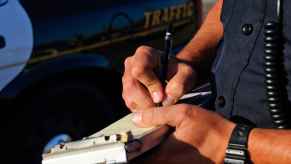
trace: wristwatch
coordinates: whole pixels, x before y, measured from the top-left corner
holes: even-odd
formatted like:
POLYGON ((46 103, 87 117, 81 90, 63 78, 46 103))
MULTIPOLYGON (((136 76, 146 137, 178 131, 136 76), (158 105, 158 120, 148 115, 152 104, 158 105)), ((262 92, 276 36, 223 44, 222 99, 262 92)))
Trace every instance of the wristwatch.
POLYGON ((250 164, 251 162, 249 156, 248 149, 247 144, 248 146, 248 137, 250 132, 253 128, 250 126, 249 126, 242 124, 237 124, 232 133, 230 138, 228 146, 226 150, 226 154, 224 159, 224 163, 227 164, 250 164))

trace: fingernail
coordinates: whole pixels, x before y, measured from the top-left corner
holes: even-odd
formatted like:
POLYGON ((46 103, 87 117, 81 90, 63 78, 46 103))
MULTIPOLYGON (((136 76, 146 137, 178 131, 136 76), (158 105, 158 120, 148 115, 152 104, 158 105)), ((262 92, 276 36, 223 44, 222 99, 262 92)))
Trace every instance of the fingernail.
POLYGON ((153 91, 152 96, 154 103, 160 103, 162 100, 162 94, 159 92, 154 92, 153 91))
POLYGON ((165 100, 163 102, 163 106, 167 106, 172 105, 176 103, 176 100, 173 98, 169 96, 167 96, 165 100))
POLYGON ((133 116, 132 121, 136 123, 140 123, 142 119, 141 113, 134 113, 133 116))

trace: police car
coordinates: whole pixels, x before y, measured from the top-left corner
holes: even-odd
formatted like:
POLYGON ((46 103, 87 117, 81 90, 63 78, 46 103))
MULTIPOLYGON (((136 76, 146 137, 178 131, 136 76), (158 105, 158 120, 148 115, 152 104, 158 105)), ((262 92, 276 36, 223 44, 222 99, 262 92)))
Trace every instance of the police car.
POLYGON ((5 123, 5 132, 10 145, 13 140, 12 147, 19 152, 17 160, 27 163, 39 163, 41 159, 40 154, 49 144, 69 139, 79 139, 83 136, 88 136, 125 114, 124 106, 121 97, 121 76, 123 68, 123 62, 126 57, 133 54, 136 48, 141 45, 149 45, 162 50, 164 32, 168 24, 172 24, 174 28, 174 47, 177 52, 193 36, 201 22, 201 0, 193 0, 92 0, 88 1, 80 0, 0 0, 0 93, 1 107, 3 112, 1 120, 5 123))

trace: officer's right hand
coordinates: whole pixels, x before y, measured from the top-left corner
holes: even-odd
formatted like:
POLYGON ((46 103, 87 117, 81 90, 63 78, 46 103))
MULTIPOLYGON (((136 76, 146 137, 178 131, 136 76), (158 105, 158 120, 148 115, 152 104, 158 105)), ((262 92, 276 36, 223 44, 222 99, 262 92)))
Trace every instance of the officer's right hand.
POLYGON ((122 79, 123 87, 123 98, 128 108, 132 111, 147 109, 154 106, 158 103, 163 103, 163 105, 171 105, 176 103, 183 94, 192 89, 195 83, 196 73, 190 65, 184 63, 180 63, 174 60, 170 61, 168 72, 168 81, 166 88, 163 88, 162 84, 154 72, 154 69, 158 67, 159 57, 162 52, 147 46, 142 46, 138 48, 133 56, 129 57, 125 61, 125 69, 124 74, 122 79))

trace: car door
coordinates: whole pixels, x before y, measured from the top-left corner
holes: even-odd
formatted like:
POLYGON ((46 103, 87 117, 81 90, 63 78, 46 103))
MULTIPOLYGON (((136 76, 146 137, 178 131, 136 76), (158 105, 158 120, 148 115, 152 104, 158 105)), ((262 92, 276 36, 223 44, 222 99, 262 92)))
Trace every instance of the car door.
POLYGON ((27 11, 32 21, 34 34, 34 48, 33 59, 29 62, 34 63, 66 55, 81 54, 79 53, 101 54, 110 62, 111 67, 121 70, 123 61, 126 56, 131 55, 138 46, 142 44, 152 45, 157 48, 162 48, 164 31, 166 26, 171 23, 175 24, 176 38, 174 45, 175 47, 184 44, 189 40, 197 28, 198 20, 196 1, 182 0, 101 0, 92 0, 88 1, 80 0, 62 0, 58 1, 44 0, 21 0, 22 4, 27 11))
POLYGON ((0 0, 0 19, 1 23, 0 28, 0 40, 1 44, 0 49, 0 91, 21 72, 25 66, 30 57, 32 50, 33 39, 32 36, 32 30, 31 23, 25 11, 22 7, 17 0, 0 0))

